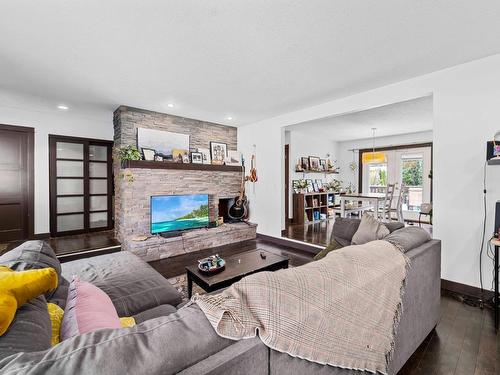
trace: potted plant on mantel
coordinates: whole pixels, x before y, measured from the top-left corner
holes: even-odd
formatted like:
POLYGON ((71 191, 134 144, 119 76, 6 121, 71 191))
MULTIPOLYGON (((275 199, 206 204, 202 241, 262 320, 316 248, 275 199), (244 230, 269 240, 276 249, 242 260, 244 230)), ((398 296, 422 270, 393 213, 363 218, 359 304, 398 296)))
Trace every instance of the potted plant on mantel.
MULTIPOLYGON (((141 154, 136 147, 132 146, 133 145, 129 145, 121 148, 115 148, 115 154, 119 159, 121 163, 121 168, 126 169, 127 165, 127 161, 132 160, 141 160, 141 154)), ((134 180, 134 176, 130 170, 127 170, 124 172, 120 172, 120 176, 131 184, 134 180)))
POLYGON ((132 160, 141 160, 141 154, 137 148, 131 145, 127 145, 129 146, 119 148, 118 147, 117 152, 119 159, 120 159, 122 168, 125 168, 126 166, 127 161, 132 160))

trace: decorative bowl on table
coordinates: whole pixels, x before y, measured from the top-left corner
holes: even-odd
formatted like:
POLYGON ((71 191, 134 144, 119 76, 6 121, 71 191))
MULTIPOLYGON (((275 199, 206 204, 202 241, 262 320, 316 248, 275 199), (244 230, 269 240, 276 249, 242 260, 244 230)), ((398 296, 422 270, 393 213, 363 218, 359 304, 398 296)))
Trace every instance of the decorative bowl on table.
POLYGON ((221 258, 218 254, 205 258, 200 260, 199 259, 198 269, 202 272, 208 274, 213 274, 217 273, 221 271, 225 268, 225 260, 221 258))

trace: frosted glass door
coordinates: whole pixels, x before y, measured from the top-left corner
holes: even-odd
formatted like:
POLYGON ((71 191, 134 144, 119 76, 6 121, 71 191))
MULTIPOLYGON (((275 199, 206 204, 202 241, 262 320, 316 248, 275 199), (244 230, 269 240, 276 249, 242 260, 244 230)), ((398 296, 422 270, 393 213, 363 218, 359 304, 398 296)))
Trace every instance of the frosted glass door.
POLYGON ((97 141, 70 137, 54 136, 49 136, 50 152, 51 207, 51 235, 75 234, 110 228, 112 224, 111 207, 112 191, 111 142, 105 141, 97 141))
POLYGON ((57 232, 75 231, 84 230, 84 144, 76 142, 62 142, 58 141, 55 143, 56 153, 56 183, 57 195, 55 207, 57 218, 57 232))
POLYGON ((108 176, 109 172, 108 168, 109 164, 108 155, 108 147, 96 145, 89 145, 89 193, 90 197, 89 210, 89 224, 90 228, 97 228, 108 227, 108 209, 109 195, 108 197, 109 185, 108 187, 109 181, 108 176))

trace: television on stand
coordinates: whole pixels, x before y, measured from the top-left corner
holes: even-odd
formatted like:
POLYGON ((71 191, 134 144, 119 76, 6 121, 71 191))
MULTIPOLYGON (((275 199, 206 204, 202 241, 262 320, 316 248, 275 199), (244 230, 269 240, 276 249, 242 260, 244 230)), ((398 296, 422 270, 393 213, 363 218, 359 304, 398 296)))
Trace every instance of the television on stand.
POLYGON ((205 228, 209 226, 209 199, 208 194, 189 194, 185 195, 167 195, 151 196, 150 201, 150 230, 152 234, 158 234, 164 237, 172 237, 181 235, 182 231, 200 228, 205 228))

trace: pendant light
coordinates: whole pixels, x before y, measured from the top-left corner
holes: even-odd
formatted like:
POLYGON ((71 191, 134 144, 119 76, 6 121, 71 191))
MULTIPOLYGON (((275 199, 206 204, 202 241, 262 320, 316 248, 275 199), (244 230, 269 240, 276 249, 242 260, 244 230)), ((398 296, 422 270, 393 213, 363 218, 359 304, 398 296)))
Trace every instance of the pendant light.
POLYGON ((362 163, 365 164, 371 164, 386 163, 387 161, 386 156, 384 152, 376 152, 375 149, 375 134, 376 128, 372 128, 372 152, 364 152, 362 155, 362 163))

